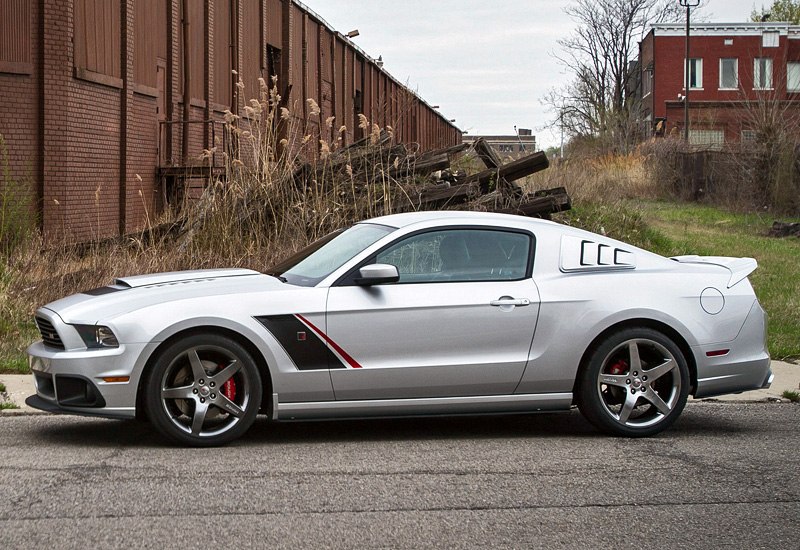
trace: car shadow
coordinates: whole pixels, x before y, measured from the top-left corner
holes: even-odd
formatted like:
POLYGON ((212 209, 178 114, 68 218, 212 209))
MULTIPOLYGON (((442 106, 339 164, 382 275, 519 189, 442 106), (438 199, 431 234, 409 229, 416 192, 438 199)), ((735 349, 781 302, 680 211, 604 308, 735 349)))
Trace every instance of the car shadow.
POLYGON ((107 448, 125 446, 163 446, 168 445, 153 429, 148 423, 134 420, 119 420, 83 417, 74 417, 66 415, 53 415, 35 429, 37 436, 50 443, 61 445, 107 448))
POLYGON ((246 441, 284 443, 385 441, 412 440, 438 440, 549 437, 592 437, 600 435, 576 410, 563 413, 551 413, 500 415, 421 417, 364 419, 344 419, 317 421, 271 422, 261 417, 244 437, 246 441))
MULTIPOLYGON (((431 417, 274 422, 261 415, 246 434, 233 444, 284 443, 312 443, 413 440, 438 440, 545 437, 602 437, 576 410, 564 413, 431 417)), ((49 443, 61 445, 105 448, 110 447, 170 447, 175 445, 160 436, 149 423, 132 420, 113 420, 97 418, 73 417, 64 415, 51 417, 36 428, 36 435, 49 443)))
MULTIPOLYGON (((597 430, 574 408, 570 412, 502 415, 456 416, 362 419, 346 419, 311 421, 272 422, 263 416, 259 417, 247 433, 232 445, 298 443, 312 443, 386 441, 408 441, 515 438, 601 438, 608 437, 597 430)), ((175 447, 173 443, 161 437, 149 423, 131 420, 114 420, 64 416, 53 416, 36 428, 37 435, 48 442, 62 445, 99 447, 175 447)), ((752 424, 732 419, 724 413, 724 405, 718 409, 714 406, 688 407, 674 425, 658 437, 709 436, 726 436, 764 431, 764 424, 752 424)))

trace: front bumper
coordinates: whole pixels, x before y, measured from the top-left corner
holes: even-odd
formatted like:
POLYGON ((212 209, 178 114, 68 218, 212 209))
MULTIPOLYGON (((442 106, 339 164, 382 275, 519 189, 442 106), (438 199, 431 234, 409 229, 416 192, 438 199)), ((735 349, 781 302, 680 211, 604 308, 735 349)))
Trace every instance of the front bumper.
POLYGON ((36 395, 25 401, 32 407, 46 411, 116 418, 135 418, 138 379, 137 358, 141 357, 146 344, 122 345, 117 348, 94 350, 59 350, 47 347, 40 341, 28 347, 29 365, 34 377, 36 395), (106 382, 110 378, 128 378, 126 382, 106 382))

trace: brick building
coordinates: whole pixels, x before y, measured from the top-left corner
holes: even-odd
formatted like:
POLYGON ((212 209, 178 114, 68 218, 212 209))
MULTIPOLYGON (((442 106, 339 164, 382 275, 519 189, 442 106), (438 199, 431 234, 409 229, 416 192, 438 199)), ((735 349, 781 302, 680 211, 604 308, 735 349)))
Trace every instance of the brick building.
POLYGON ((381 126, 392 125, 397 141, 419 143, 423 150, 461 143, 461 131, 405 86, 313 11, 295 0, 0 0, 0 129, 8 154, 11 179, 31 184, 40 224, 46 236, 84 239, 129 233, 142 227, 169 200, 165 188, 220 135, 224 111, 241 112, 249 98, 258 95, 258 78, 278 77, 278 88, 292 116, 320 138, 320 120, 335 116, 335 128, 346 126, 345 143, 353 142, 364 135, 358 124, 358 113, 381 126), (315 99, 321 110, 319 117, 310 116, 307 98, 315 99), (245 83, 245 93, 238 92, 237 77, 245 83))
POLYGON ((537 151, 536 144, 536 137, 532 134, 531 130, 525 129, 520 129, 517 134, 507 135, 463 135, 463 142, 472 145, 478 138, 483 138, 490 147, 503 159, 515 159, 532 153, 537 151))
MULTIPOLYGON (((690 143, 719 146, 754 139, 751 120, 759 102, 789 102, 788 109, 800 108, 800 27, 784 23, 710 23, 692 25, 690 30, 689 95, 690 143)), ((685 24, 657 24, 640 43, 639 68, 641 72, 642 120, 650 132, 660 135, 676 133, 683 135, 685 85, 685 24)))

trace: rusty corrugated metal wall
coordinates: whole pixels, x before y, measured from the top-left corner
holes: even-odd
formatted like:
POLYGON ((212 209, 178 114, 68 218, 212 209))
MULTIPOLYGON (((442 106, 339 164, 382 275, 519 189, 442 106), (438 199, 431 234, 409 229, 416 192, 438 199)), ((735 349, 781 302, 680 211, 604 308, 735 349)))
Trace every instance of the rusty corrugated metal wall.
MULTIPOLYGON (((259 95, 258 77, 268 82, 275 75, 278 79, 278 91, 294 120, 298 135, 288 137, 294 144, 300 137, 299 133, 312 135, 316 144, 319 139, 337 140, 340 127, 346 128, 341 138, 342 146, 365 137, 370 131, 360 126, 362 114, 371 124, 394 129, 396 141, 417 144, 424 150, 460 143, 461 131, 400 83, 342 34, 334 30, 321 18, 301 3, 290 0, 211 0, 188 2, 172 0, 186 6, 190 47, 189 64, 191 103, 190 116, 203 118, 197 108, 203 106, 206 119, 220 119, 225 108, 237 113, 248 100, 259 95), (318 118, 310 116, 309 98, 322 109, 318 118), (241 94, 236 87, 236 77, 230 78, 233 70, 246 86, 241 94), (199 84, 213 73, 212 85, 204 87, 199 84), (323 123, 331 117, 333 121, 330 128, 323 123)), ((178 89, 174 91, 173 114, 183 112, 181 101, 184 79, 181 52, 175 67, 178 89)), ((173 147, 164 157, 174 160, 181 157, 182 129, 176 124, 168 141, 173 147)), ((206 140, 201 144, 194 136, 196 130, 190 129, 189 157, 212 145, 206 140)), ((179 25, 176 48, 183 48, 183 26, 179 25)))
POLYGON ((292 0, 0 0, 0 129, 8 148, 12 178, 32 178, 42 226, 47 234, 83 239, 137 231, 165 204, 165 167, 179 170, 201 166, 200 153, 217 145, 225 110, 242 113, 249 98, 258 96, 258 79, 277 76, 279 93, 303 135, 311 135, 301 154, 314 155, 320 138, 344 146, 364 137, 372 127, 359 128, 359 114, 380 127, 393 126, 395 142, 418 143, 422 151, 461 143, 461 132, 350 41, 304 5, 292 0), (307 99, 313 99, 321 109, 319 116, 311 116, 307 99), (244 93, 235 85, 238 77, 245 83, 244 93))

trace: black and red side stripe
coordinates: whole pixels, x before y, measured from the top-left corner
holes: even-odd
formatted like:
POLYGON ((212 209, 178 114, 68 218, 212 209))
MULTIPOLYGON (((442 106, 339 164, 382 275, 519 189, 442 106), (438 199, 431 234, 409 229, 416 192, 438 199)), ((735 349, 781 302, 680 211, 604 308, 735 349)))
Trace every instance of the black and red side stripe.
POLYGON ((323 331, 304 317, 300 315, 276 315, 272 316, 260 316, 255 318, 277 339, 299 370, 314 370, 338 368, 361 368, 361 365, 323 331))

